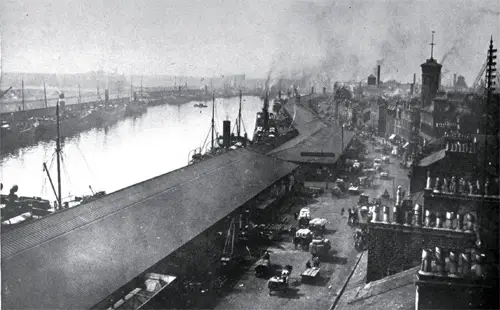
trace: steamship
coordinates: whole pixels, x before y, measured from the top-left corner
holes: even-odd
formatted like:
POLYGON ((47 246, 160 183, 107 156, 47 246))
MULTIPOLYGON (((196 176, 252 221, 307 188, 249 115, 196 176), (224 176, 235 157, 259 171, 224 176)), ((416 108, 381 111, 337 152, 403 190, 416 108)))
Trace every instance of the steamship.
MULTIPOLYGON (((229 150, 244 147, 251 143, 246 132, 242 132, 241 128, 242 120, 241 114, 242 94, 240 90, 240 96, 239 113, 235 124, 236 133, 231 132, 231 122, 228 120, 223 121, 223 132, 222 137, 215 132, 215 122, 214 118, 215 102, 215 94, 212 98, 212 122, 209 134, 211 134, 210 147, 208 145, 204 145, 190 152, 189 156, 190 160, 188 164, 192 164, 217 155, 229 150)), ((245 131, 244 127, 243 131, 245 131)))
POLYGON ((148 107, 148 100, 142 98, 138 98, 137 93, 138 92, 134 92, 133 95, 133 100, 129 102, 126 106, 125 114, 128 116, 137 116, 142 114, 146 112, 148 107))
POLYGON ((266 93, 263 106, 262 111, 257 113, 254 134, 254 141, 260 141, 264 140, 268 138, 274 138, 277 134, 276 122, 275 119, 274 114, 269 112, 269 96, 267 91, 266 93))

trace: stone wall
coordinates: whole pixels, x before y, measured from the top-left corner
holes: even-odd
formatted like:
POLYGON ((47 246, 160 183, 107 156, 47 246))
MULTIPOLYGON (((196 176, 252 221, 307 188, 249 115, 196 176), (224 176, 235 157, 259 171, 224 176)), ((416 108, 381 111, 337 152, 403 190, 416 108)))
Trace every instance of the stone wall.
POLYGON ((376 222, 368 223, 368 259, 367 282, 375 281, 396 273, 416 266, 421 263, 421 258, 422 248, 428 248, 438 246, 447 249, 463 248, 472 246, 476 239, 475 233, 441 228, 433 228, 376 222))

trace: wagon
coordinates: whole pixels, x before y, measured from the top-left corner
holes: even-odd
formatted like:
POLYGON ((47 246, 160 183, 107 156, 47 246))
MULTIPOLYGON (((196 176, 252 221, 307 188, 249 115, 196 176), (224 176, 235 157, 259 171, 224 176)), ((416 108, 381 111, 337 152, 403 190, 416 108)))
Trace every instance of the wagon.
POLYGON ((315 218, 309 221, 309 229, 314 232, 317 233, 324 233, 326 229, 326 226, 327 220, 323 218, 315 218))
POLYGON ((311 268, 307 268, 301 275, 302 282, 310 282, 317 278, 320 272, 320 268, 318 267, 313 267, 311 268))
POLYGON ((311 231, 308 229, 299 229, 296 233, 295 237, 296 243, 296 245, 301 245, 303 249, 308 249, 310 243, 313 239, 313 235, 311 231))
POLYGON ((269 278, 268 283, 269 295, 271 295, 273 291, 274 292, 282 292, 286 293, 289 285, 288 284, 288 279, 274 276, 276 277, 269 278))
POLYGON ((317 256, 318 258, 327 259, 330 253, 331 248, 331 242, 327 239, 313 239, 309 246, 309 251, 313 256, 317 256))
POLYGON ((255 267, 255 275, 258 277, 263 277, 270 273, 270 261, 267 259, 260 259, 257 263, 255 267))
POLYGON ((299 213, 297 220, 298 220, 299 227, 307 227, 311 218, 310 208, 302 208, 299 213))

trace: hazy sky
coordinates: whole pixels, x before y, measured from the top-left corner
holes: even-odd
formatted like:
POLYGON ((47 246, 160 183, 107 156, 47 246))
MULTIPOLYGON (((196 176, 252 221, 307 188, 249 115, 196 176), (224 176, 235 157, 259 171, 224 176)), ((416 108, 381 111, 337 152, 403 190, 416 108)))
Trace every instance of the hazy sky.
POLYGON ((420 75, 420 65, 430 54, 431 30, 436 30, 435 58, 441 61, 445 53, 450 52, 444 64, 444 71, 461 73, 470 84, 484 62, 490 34, 499 46, 500 0, 425 0, 413 1, 395 0, 337 1, 256 0, 64 0, 0 0, 3 66, 5 71, 70 73, 91 71, 101 67, 106 70, 117 68, 119 72, 141 74, 210 75, 245 73, 249 76, 264 77, 273 68, 273 76, 303 72, 321 79, 363 79, 372 72, 379 60, 382 64, 382 79, 395 78, 405 81, 411 80, 413 71, 420 75))

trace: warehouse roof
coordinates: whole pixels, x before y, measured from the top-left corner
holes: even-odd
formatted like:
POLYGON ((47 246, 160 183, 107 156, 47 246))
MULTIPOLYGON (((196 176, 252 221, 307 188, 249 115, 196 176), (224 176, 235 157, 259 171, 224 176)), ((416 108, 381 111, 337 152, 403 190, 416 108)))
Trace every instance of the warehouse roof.
MULTIPOLYGON (((316 130, 308 135, 301 135, 287 142, 278 148, 273 150, 268 154, 283 160, 299 163, 331 164, 335 163, 344 150, 342 148, 342 127, 335 125, 330 125, 330 126, 316 130)), ((344 148, 346 148, 354 136, 354 133, 350 131, 344 130, 344 148)))
POLYGON ((9 232, 2 234, 2 308, 35 309, 73 309, 90 308, 142 273, 147 269, 208 228, 231 212, 292 171, 298 166, 243 149, 239 149, 137 184, 110 194, 101 199, 47 217, 9 232))

